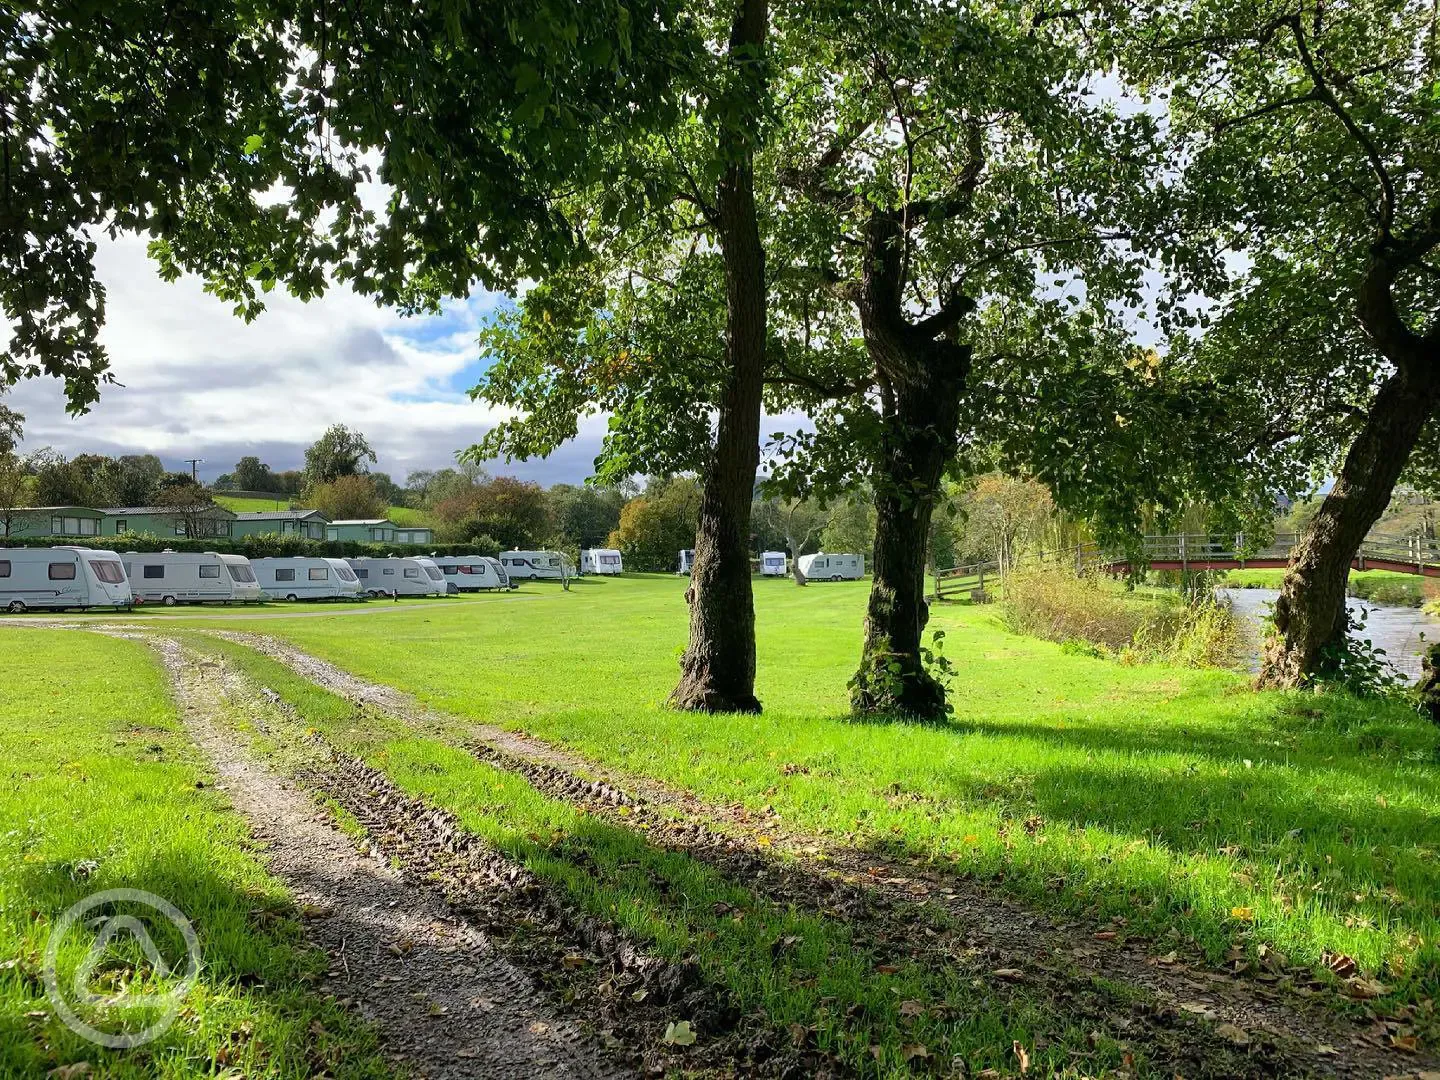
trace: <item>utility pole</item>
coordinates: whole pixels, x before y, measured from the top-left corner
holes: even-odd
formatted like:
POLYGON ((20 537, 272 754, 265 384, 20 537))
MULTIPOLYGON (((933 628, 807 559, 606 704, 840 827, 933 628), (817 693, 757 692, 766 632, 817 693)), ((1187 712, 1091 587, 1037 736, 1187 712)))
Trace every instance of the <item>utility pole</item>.
POLYGON ((192 482, 198 484, 198 464, 203 463, 206 459, 184 459, 192 466, 192 482))

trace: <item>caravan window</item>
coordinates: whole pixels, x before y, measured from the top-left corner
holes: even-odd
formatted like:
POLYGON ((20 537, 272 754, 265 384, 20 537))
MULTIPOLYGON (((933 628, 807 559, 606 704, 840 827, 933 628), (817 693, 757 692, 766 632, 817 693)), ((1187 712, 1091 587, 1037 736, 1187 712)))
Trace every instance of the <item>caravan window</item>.
POLYGON ((427 575, 433 580, 441 580, 442 576, 438 568, 430 567, 425 567, 427 575))
MULTIPOLYGON (((413 567, 404 568, 404 576, 407 578, 419 578, 419 568, 413 567)), ((387 574, 392 571, 387 570, 387 574)))
POLYGON ((600 555, 600 563, 603 565, 619 565, 621 561, 620 555, 600 555))
MULTIPOLYGON (((337 575, 342 581, 352 582, 357 580, 357 574, 347 566, 341 566, 336 568, 337 575)), ((363 574, 364 570, 359 572, 363 574)))
POLYGON ((292 568, 277 568, 275 571, 275 578, 277 582, 281 581, 292 582, 295 580, 295 570, 292 568))
POLYGON ((226 569, 232 581, 239 583, 251 583, 255 582, 255 577, 252 570, 249 566, 232 564, 226 564, 226 569))
POLYGON ((11 562, 7 560, 5 561, 0 561, 0 578, 9 578, 11 575, 11 562))
POLYGON ((368 579, 368 568, 355 568, 353 572, 356 577, 360 579, 368 579))
POLYGON ((200 565, 198 568, 199 574, 199 578, 203 580, 208 579, 218 580, 220 577, 220 567, 217 563, 216 565, 200 565))
POLYGON ((386 567, 382 569, 382 575, 393 576, 395 572, 394 568, 386 567))
POLYGON ((142 577, 145 579, 163 579, 165 576, 165 566, 162 564, 149 564, 142 567, 142 577))
POLYGON ((311 567, 308 572, 309 579, 313 581, 321 581, 328 580, 329 574, 328 567, 311 567))
POLYGON ((440 566, 442 573, 448 576, 454 576, 460 572, 469 572, 452 565, 440 566))
POLYGON ((54 563, 49 564, 49 580, 73 580, 76 576, 76 565, 72 562, 54 563))
POLYGON ((104 560, 91 562, 90 565, 97 578, 103 583, 112 584, 119 584, 125 582, 125 575, 119 562, 104 560))

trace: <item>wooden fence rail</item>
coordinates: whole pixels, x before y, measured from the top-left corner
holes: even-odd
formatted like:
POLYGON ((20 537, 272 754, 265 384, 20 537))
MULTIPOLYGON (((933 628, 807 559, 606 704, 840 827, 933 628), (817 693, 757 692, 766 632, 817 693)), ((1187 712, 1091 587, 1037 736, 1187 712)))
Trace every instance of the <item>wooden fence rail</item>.
MULTIPOLYGON (((1264 542, 1244 534, 1181 534, 1147 535, 1142 540, 1138 562, 1152 569, 1188 571, 1286 567, 1298 539, 1297 534, 1278 534, 1264 542)), ((993 560, 936 570, 934 596, 942 599, 985 592, 987 578, 992 582, 1013 568, 1046 565, 1082 573, 1092 570, 1123 574, 1131 569, 1131 558, 1122 552, 1106 551, 1093 542, 1067 548, 1024 554, 1007 566, 993 560)), ((1380 569, 1427 576, 1440 576, 1440 539, 1374 534, 1366 538, 1351 565, 1357 570, 1380 569)))

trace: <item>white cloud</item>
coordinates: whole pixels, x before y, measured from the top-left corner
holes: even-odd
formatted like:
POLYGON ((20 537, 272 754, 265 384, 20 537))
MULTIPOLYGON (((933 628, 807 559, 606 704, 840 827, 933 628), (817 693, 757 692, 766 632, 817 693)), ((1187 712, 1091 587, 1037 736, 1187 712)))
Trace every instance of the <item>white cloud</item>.
MULTIPOLYGON (((476 441, 501 415, 465 396, 478 360, 476 331, 504 298, 485 293, 449 306, 443 317, 405 319, 342 288, 306 305, 277 290, 267 300, 267 312, 247 325, 191 277, 170 285, 159 279, 139 237, 101 243, 96 264, 109 292, 104 337, 118 385, 105 387, 100 403, 83 417, 67 417, 60 383, 47 377, 14 387, 9 402, 26 415, 26 448, 52 445, 67 454, 153 452, 174 468, 190 457, 206 458, 201 472, 208 478, 230 470, 240 455, 254 452, 278 470, 301 465, 305 447, 335 422, 363 430, 381 457, 377 468, 402 479, 407 470, 448 466, 456 451, 476 441)), ((587 477, 605 427, 600 420, 583 425, 581 438, 546 460, 495 468, 548 483, 587 477)))

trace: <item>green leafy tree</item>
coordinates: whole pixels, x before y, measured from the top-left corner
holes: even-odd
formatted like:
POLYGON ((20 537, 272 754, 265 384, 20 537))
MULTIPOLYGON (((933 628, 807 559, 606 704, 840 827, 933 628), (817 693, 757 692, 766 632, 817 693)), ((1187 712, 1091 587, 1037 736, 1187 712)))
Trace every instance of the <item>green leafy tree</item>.
POLYGON ((1185 223, 1209 257, 1177 282, 1180 291, 1204 291, 1214 299, 1213 321, 1196 350, 1200 362, 1262 407, 1253 449, 1258 464, 1284 476, 1307 467, 1335 483, 1306 527, 1274 610, 1275 637, 1267 650, 1260 681, 1289 686, 1314 675, 1345 631, 1345 580, 1356 549, 1389 500, 1418 446, 1433 446, 1440 386, 1440 135, 1440 56, 1431 7, 1364 0, 1336 7, 1307 0, 1279 4, 1203 1, 1157 7, 1130 59, 1147 78, 1172 87, 1169 112, 1177 162, 1184 164, 1185 223), (1223 262, 1226 250, 1238 251, 1243 258, 1223 262))
POLYGON ((260 492, 273 490, 274 479, 269 466, 253 455, 243 456, 236 464, 232 476, 234 486, 239 490, 260 491, 260 492))
POLYGON ((6 194, 0 211, 0 306, 13 331, 0 360, 0 383, 44 372, 62 378, 73 410, 93 404, 109 374, 101 339, 105 297, 93 265, 92 231, 145 233, 163 274, 201 273, 212 291, 251 318, 277 283, 308 300, 336 279, 405 310, 434 307, 439 297, 534 277, 576 253, 575 237, 551 204, 555 191, 605 180, 605 163, 627 161, 615 148, 652 130, 673 112, 669 82, 691 48, 683 17, 670 3, 560 0, 536 6, 507 0, 471 6, 362 0, 342 9, 283 3, 261 7, 224 0, 116 0, 104 16, 53 0, 0 12, 5 86, 15 88, 5 108, 6 194), (393 196, 384 214, 375 215, 360 200, 374 163, 393 196))
POLYGON ((579 549, 601 546, 618 526, 621 509, 627 499, 617 488, 555 484, 546 493, 554 534, 568 547, 579 549))
POLYGON ((15 453, 0 453, 0 535, 6 538, 19 534, 24 529, 17 512, 29 503, 30 474, 25 462, 15 453))
POLYGON ((873 501, 859 497, 842 499, 834 508, 821 535, 821 548, 829 552, 862 554, 868 562, 873 548, 876 524, 873 501))
POLYGON ((663 572, 676 570, 680 550, 693 548, 703 499, 702 485, 694 478, 682 477, 653 479, 645 492, 628 501, 622 509, 617 529, 609 537, 607 546, 620 550, 626 566, 638 571, 663 572))
POLYGON ((375 463, 379 458, 362 433, 353 431, 343 424, 331 425, 320 438, 305 451, 305 475, 309 485, 326 484, 343 477, 368 473, 368 463, 375 463))
MULTIPOLYGON (((0 455, 10 454, 14 452, 22 437, 24 416, 0 402, 0 455)), ((5 387, 0 380, 0 397, 5 393, 5 387)))
POLYGON ((187 480, 187 483, 176 484, 163 488, 156 497, 155 504, 174 524, 178 532, 182 530, 185 538, 192 539, 216 537, 226 535, 226 519, 220 514, 210 491, 204 486, 187 480))
POLYGON ((353 474, 338 477, 328 482, 311 485, 305 492, 305 500, 309 508, 318 510, 331 520, 377 519, 385 515, 388 504, 378 491, 372 476, 353 474))

